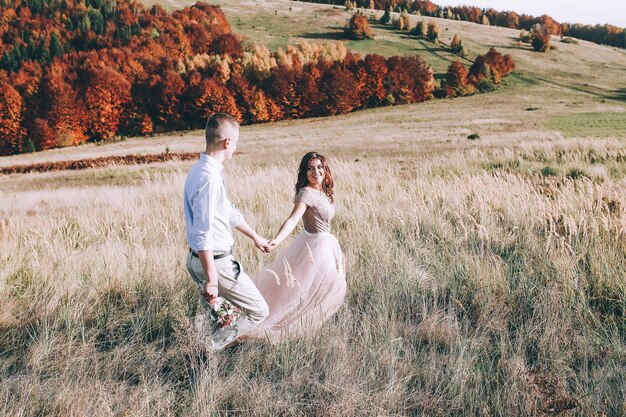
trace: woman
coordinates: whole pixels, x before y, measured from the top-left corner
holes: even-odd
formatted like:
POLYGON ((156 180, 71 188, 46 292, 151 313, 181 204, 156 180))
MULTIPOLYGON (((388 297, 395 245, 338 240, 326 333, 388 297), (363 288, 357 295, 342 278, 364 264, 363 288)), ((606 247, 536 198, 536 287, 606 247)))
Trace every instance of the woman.
POLYGON ((252 279, 268 304, 270 313, 262 323, 245 334, 246 339, 268 340, 274 342, 304 335, 315 330, 340 307, 346 292, 346 286, 343 256, 337 240, 330 232, 330 222, 335 213, 332 175, 324 156, 314 152, 309 152, 303 157, 299 167, 295 190, 296 194, 294 208, 279 230, 277 234, 269 243, 272 249, 282 242, 293 230, 302 217, 304 230, 286 249, 277 259, 252 279))

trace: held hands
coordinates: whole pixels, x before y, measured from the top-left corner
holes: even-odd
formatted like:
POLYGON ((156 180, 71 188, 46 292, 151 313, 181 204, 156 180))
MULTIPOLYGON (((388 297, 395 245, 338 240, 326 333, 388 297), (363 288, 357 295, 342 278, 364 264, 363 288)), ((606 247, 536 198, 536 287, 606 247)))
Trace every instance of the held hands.
POLYGON ((269 253, 273 250, 278 246, 280 242, 278 240, 274 239, 268 241, 267 239, 259 236, 256 236, 258 237, 254 239, 255 246, 260 250, 265 253, 269 253))
POLYGON ((271 248, 267 239, 260 236, 257 236, 254 240, 255 246, 260 250, 265 253, 269 253, 273 248, 271 248))
POLYGON ((279 243, 276 239, 273 239, 268 242, 268 243, 270 250, 271 251, 277 247, 279 243))
POLYGON ((273 239, 268 241, 267 239, 260 237, 257 238, 259 239, 255 239, 255 246, 263 252, 265 253, 269 253, 273 250, 279 245, 280 241, 273 239))

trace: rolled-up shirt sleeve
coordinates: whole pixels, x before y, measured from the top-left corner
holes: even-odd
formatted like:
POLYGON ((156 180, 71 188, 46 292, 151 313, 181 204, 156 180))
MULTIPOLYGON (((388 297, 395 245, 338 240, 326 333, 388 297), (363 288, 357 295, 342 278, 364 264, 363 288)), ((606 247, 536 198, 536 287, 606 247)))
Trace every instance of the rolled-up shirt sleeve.
POLYGON ((230 206, 229 223, 231 227, 235 228, 241 224, 243 223, 244 219, 242 215, 238 209, 231 203, 230 206))
POLYGON ((192 243, 196 251, 214 250, 214 239, 213 235, 214 230, 213 223, 216 211, 219 189, 215 181, 208 181, 203 187, 198 190, 192 201, 193 211, 195 217, 192 234, 192 243))

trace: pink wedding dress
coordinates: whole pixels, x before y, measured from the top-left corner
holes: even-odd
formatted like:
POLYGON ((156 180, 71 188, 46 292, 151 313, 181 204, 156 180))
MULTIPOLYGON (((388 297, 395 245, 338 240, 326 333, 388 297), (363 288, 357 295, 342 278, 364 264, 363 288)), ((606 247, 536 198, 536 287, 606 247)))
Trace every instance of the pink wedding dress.
POLYGON ((335 213, 335 207, 324 193, 308 187, 303 187, 298 193, 295 200, 305 203, 307 207, 303 217, 304 231, 269 265, 252 278, 269 306, 269 316, 259 325, 247 332, 242 338, 250 340, 265 340, 273 343, 313 333, 325 321, 336 312, 342 303, 346 292, 346 285, 343 254, 336 238, 330 232, 330 222, 335 213))

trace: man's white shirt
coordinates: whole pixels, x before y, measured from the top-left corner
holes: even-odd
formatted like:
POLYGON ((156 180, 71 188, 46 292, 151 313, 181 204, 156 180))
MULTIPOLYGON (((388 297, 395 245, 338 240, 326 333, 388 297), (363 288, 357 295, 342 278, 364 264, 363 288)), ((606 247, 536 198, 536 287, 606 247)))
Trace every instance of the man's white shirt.
POLYGON ((191 169, 186 180, 184 190, 184 212, 186 227, 186 237, 189 247, 195 251, 211 250, 215 252, 225 252, 230 250, 234 242, 232 235, 232 228, 240 225, 244 220, 242 215, 230 202, 227 197, 222 176, 223 165, 218 161, 209 155, 202 153, 199 160, 191 169))

